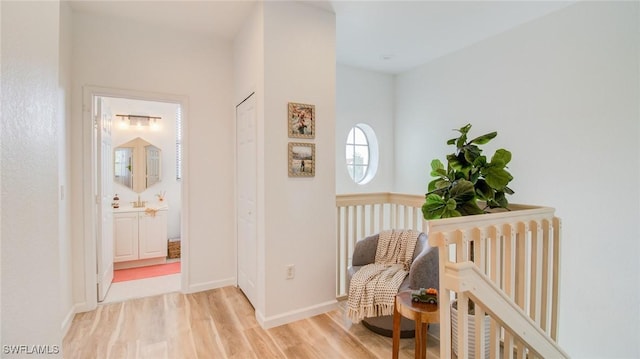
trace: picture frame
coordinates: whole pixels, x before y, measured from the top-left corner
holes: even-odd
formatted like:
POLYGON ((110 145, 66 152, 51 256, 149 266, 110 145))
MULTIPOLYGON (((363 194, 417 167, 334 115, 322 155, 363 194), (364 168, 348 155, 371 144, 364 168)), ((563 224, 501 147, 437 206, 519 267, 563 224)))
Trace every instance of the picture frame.
POLYGON ((315 138, 315 105, 289 102, 288 105, 288 138, 307 138, 311 139, 315 138))
POLYGON ((288 145, 288 171, 289 177, 315 177, 315 164, 316 160, 315 153, 315 144, 311 143, 296 143, 290 142, 288 145))

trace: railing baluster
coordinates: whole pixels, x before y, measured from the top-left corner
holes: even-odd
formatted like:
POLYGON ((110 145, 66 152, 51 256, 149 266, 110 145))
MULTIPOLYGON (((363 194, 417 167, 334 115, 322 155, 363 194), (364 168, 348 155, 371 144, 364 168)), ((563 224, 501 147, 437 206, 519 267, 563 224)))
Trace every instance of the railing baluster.
POLYGON ((409 212, 410 214, 410 210, 409 206, 404 206, 404 224, 403 228, 406 229, 411 229, 414 227, 411 227, 410 222, 410 217, 409 212))
POLYGON ((336 283, 337 283, 336 294, 337 297, 341 297, 345 291, 344 286, 343 280, 345 272, 343 272, 343 262, 344 264, 343 256, 346 252, 343 248, 342 244, 343 242, 341 234, 341 215, 342 207, 337 207, 336 215, 337 215, 336 219, 337 227, 336 225, 337 235, 336 234, 337 241, 338 259, 336 263, 336 276, 337 274, 336 283))
POLYGON ((342 273, 344 273, 343 277, 339 280, 341 294, 345 295, 347 290, 346 285, 346 275, 349 262, 348 239, 348 206, 340 208, 342 213, 338 215, 341 217, 340 224, 338 229, 341 233, 340 238, 340 246, 341 250, 340 255, 340 264, 342 273))
POLYGON ((358 217, 358 221, 360 225, 360 233, 357 237, 356 241, 362 238, 366 237, 365 226, 365 206, 363 205, 359 205, 361 206, 358 206, 359 213, 358 217))
POLYGON ((541 310, 540 327, 549 334, 548 320, 549 312, 549 303, 550 299, 549 292, 549 257, 550 255, 549 220, 542 220, 543 243, 542 266, 542 277, 541 300, 541 310))
MULTIPOLYGON (((514 228, 509 224, 505 224, 503 230, 505 256, 504 275, 504 292, 512 299, 514 299, 514 283, 515 279, 514 272, 515 268, 513 248, 514 236, 514 228)), ((504 335, 504 351, 505 357, 510 359, 513 358, 513 352, 514 344, 512 335, 507 330, 504 335)))
POLYGON ((350 226, 349 228, 350 220, 350 206, 346 206, 344 209, 344 228, 345 254, 344 252, 345 260, 344 264, 348 267, 350 263, 352 250, 350 245, 351 241, 350 234, 350 226))
POLYGON ((370 206, 370 210, 369 215, 370 213, 369 220, 369 235, 376 233, 375 230, 375 210, 378 205, 376 204, 371 204, 370 206))
MULTIPOLYGON (((499 286, 501 276, 500 271, 501 246, 500 245, 500 232, 496 226, 490 226, 488 230, 488 236, 490 247, 491 262, 490 267, 491 280, 497 285, 499 286)), ((490 358, 497 358, 500 352, 501 328, 495 320, 491 320, 490 333, 490 358)))
POLYGON ((529 227, 531 231, 531 278, 530 301, 530 305, 529 316, 540 326, 540 302, 539 298, 541 285, 540 281, 541 275, 540 276, 541 267, 540 260, 542 256, 540 255, 541 229, 540 223, 537 221, 531 221, 529 227))
POLYGON ((557 341, 558 317, 558 305, 559 291, 560 253, 561 231, 561 220, 557 217, 553 217, 553 257, 552 280, 552 301, 551 324, 551 338, 557 341))
POLYGON ((394 203, 391 204, 392 212, 392 222, 390 225, 390 229, 394 229, 397 228, 397 224, 399 223, 399 218, 398 204, 394 203))
POLYGON ((517 230, 515 236, 516 245, 515 278, 515 302, 519 305, 521 309, 525 310, 525 299, 526 277, 525 277, 528 266, 527 267, 528 262, 526 246, 527 229, 524 223, 517 223, 517 230))

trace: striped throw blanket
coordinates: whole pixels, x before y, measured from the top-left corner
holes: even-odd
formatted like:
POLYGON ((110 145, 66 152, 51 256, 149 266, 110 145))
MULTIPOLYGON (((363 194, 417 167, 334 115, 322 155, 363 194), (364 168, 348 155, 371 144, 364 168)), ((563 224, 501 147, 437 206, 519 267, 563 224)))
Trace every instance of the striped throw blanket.
POLYGON ((419 232, 408 230, 392 230, 380 232, 374 263, 363 266, 352 277, 349 290, 347 314, 352 322, 357 323, 367 317, 383 316, 393 314, 395 296, 401 284, 407 275, 411 264, 419 232))

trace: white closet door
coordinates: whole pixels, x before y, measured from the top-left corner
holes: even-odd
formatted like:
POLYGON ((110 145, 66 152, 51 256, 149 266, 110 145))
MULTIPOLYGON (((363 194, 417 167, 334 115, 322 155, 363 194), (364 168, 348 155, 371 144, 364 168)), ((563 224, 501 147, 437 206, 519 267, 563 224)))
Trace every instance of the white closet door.
POLYGON ((236 107, 236 131, 237 177, 237 265, 238 285, 251 303, 255 306, 257 291, 256 287, 257 275, 257 247, 256 212, 257 164, 256 128, 256 120, 257 116, 255 94, 252 95, 236 107))

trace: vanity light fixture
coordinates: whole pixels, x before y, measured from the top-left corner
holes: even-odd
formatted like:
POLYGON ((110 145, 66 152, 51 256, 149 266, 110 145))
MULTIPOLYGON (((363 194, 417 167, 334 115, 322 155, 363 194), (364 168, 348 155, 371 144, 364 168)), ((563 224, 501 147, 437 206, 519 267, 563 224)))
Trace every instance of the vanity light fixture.
POLYGON ((120 117, 119 125, 122 129, 131 126, 135 126, 141 128, 144 126, 149 126, 150 129, 155 130, 159 129, 159 125, 158 121, 161 117, 148 116, 136 115, 129 115, 117 114, 116 117, 120 117))

